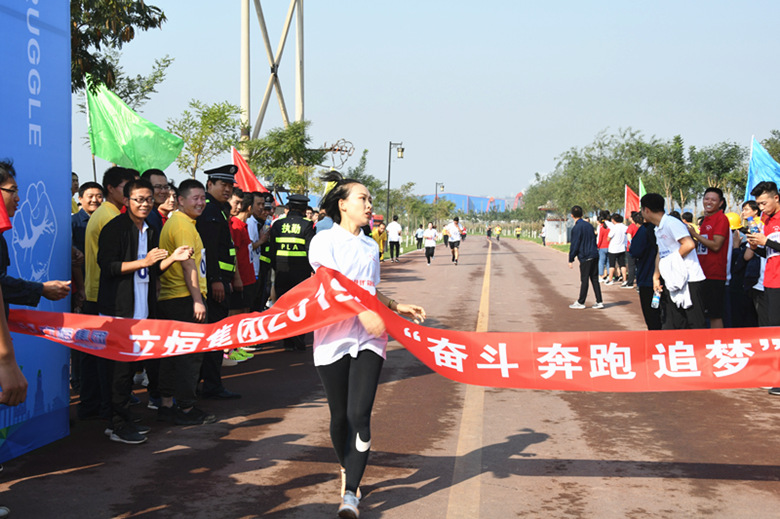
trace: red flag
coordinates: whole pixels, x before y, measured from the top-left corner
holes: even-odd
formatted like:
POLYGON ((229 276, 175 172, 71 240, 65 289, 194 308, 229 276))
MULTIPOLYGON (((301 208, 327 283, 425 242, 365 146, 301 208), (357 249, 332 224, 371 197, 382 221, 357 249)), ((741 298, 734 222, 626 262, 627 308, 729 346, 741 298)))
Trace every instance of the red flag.
POLYGON ((0 198, 0 234, 12 228, 12 224, 8 215, 6 206, 0 198))
POLYGON ((232 156, 233 164, 238 167, 238 171, 235 176, 236 185, 244 191, 247 192, 268 192, 268 190, 261 184, 244 159, 234 146, 232 148, 232 156))
POLYGON ((629 216, 632 212, 636 212, 640 211, 640 199, 638 195, 627 185, 625 185, 625 197, 624 216, 629 216))

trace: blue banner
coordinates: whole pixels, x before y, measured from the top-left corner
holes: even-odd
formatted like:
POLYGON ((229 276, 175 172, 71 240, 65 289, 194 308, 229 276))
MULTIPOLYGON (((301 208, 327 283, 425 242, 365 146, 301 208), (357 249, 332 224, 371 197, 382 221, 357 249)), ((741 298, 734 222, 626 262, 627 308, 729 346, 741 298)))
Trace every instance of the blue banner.
POLYGON ((753 137, 752 142, 751 159, 750 157, 747 183, 746 185, 745 200, 751 200, 755 198, 750 195, 751 190, 760 182, 765 181, 772 181, 780 186, 780 166, 760 143, 753 137))
MULTIPOLYGON (((0 126, 0 157, 14 160, 21 200, 13 220, 13 229, 3 234, 9 246, 11 264, 8 275, 35 281, 70 279, 70 199, 71 167, 70 17, 69 2, 52 2, 0 0, 0 33, 3 39, 0 65, 3 75, 0 108, 3 122, 0 126)), ((15 408, 0 406, 0 463, 67 435, 69 431, 69 350, 51 342, 22 335, 12 334, 17 359, 29 383, 27 402, 15 408)), ((38 309, 61 312, 69 310, 68 298, 57 303, 42 299, 38 309)))

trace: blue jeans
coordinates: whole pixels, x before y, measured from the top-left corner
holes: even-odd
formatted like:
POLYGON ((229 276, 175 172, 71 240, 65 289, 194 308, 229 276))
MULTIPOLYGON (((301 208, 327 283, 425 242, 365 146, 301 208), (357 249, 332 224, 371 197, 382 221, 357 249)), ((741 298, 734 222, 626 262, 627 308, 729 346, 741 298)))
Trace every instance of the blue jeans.
POLYGON ((608 264, 608 248, 601 248, 597 250, 599 254, 598 261, 598 276, 602 278, 605 274, 605 271, 608 264))

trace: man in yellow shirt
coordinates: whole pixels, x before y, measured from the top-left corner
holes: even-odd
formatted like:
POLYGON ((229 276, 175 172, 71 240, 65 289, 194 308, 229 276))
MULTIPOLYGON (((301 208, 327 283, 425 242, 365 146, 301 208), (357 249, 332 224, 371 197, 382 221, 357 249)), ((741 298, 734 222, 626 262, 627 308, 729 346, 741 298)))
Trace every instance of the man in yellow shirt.
POLYGON ((377 225, 372 231, 371 236, 378 243, 380 253, 379 256, 380 261, 383 261, 384 244, 387 239, 386 227, 383 221, 377 225))
MULTIPOLYGON (((85 231, 85 286, 86 300, 83 307, 83 314, 98 315, 97 305, 100 270, 97 261, 99 235, 104 226, 119 214, 124 206, 124 187, 127 182, 134 179, 138 173, 131 169, 115 166, 106 170, 103 177, 104 202, 91 215, 85 231)), ((78 415, 81 419, 99 417, 111 419, 111 374, 113 370, 112 361, 85 353, 81 360, 81 388, 78 415)))
MULTIPOLYGON (((159 246, 170 254, 181 246, 191 247, 194 251, 192 257, 184 261, 174 263, 160 276, 161 290, 158 299, 158 314, 161 319, 202 323, 206 322, 207 269, 204 245, 196 227, 196 221, 206 207, 206 193, 203 184, 192 178, 180 183, 178 198, 179 210, 172 213, 162 228, 159 246)), ((158 420, 171 422, 180 425, 194 425, 215 423, 216 417, 195 407, 197 386, 204 354, 199 352, 166 357, 160 361, 159 386, 162 404, 158 410, 158 420), (172 405, 175 396, 176 408, 172 405)))

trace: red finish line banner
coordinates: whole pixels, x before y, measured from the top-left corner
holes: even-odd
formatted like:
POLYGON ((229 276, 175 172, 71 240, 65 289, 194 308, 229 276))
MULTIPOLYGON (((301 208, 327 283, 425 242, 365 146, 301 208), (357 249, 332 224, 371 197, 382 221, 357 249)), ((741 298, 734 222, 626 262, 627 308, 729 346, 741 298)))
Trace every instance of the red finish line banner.
POLYGON ((130 361, 239 347, 280 340, 338 322, 370 308, 380 313, 390 334, 421 361, 441 375, 458 382, 494 387, 560 390, 629 392, 694 390, 780 386, 780 328, 760 328, 648 331, 509 333, 479 333, 444 330, 417 325, 398 316, 361 288, 335 271, 320 267, 315 276, 286 293, 269 311, 230 317, 214 324, 198 324, 161 320, 139 320, 12 309, 9 324, 13 332, 42 336, 70 347, 115 360, 130 361))

